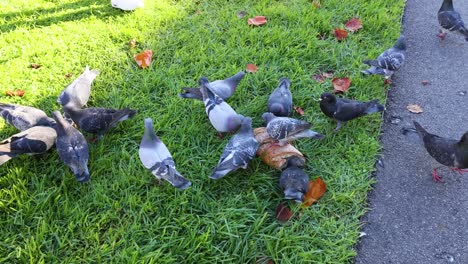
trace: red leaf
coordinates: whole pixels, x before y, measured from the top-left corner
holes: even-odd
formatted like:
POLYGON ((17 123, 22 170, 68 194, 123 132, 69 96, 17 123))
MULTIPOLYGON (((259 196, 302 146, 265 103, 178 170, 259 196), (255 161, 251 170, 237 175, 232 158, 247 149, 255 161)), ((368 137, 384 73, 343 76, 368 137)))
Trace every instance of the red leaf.
POLYGON ((307 193, 305 195, 303 205, 304 207, 308 207, 312 205, 314 203, 325 193, 326 189, 326 185, 324 181, 319 177, 312 181, 309 181, 309 189, 307 193))
POLYGON ((136 62, 141 68, 145 68, 149 66, 151 64, 152 60, 152 51, 150 50, 146 50, 141 53, 133 55, 136 62))
POLYGON ((248 25, 252 25, 257 26, 263 25, 267 23, 267 20, 265 16, 257 16, 253 18, 249 18, 247 22, 248 22, 248 25))
POLYGON ((35 69, 39 69, 42 65, 36 63, 32 63, 31 65, 30 63, 30 68, 35 69))
POLYGON ((288 207, 283 204, 280 203, 277 207, 276 210, 276 218, 281 222, 286 222, 292 217, 292 213, 288 207))
POLYGON ((294 109, 296 112, 297 113, 301 116, 304 116, 304 111, 301 107, 297 106, 294 106, 294 109))
POLYGON ((350 31, 353 32, 355 32, 362 28, 362 23, 360 19, 358 18, 352 18, 345 24, 345 28, 350 31))
POLYGON ((257 66, 254 64, 247 64, 246 67, 246 71, 252 73, 258 72, 257 71, 257 66))
POLYGON ((325 81, 325 77, 321 74, 317 74, 310 76, 316 81, 320 83, 323 83, 325 81))
POLYGON ((7 92, 6 90, 6 95, 9 96, 16 96, 20 97, 24 96, 25 92, 24 90, 17 90, 11 91, 13 90, 8 90, 7 92))
POLYGON ((130 48, 134 48, 136 45, 136 39, 132 39, 129 43, 130 48))
POLYGON ((245 17, 246 14, 247 16, 247 12, 245 11, 240 11, 237 15, 237 16, 239 19, 245 17))
POLYGON ((313 0, 312 3, 315 8, 320 8, 321 6, 320 1, 318 0, 313 0))
POLYGON ((334 87, 334 92, 346 92, 349 88, 351 84, 351 80, 347 77, 343 78, 334 78, 332 79, 332 83, 334 87))
POLYGON ((337 40, 339 41, 343 40, 348 37, 348 32, 345 30, 338 28, 337 27, 334 31, 334 35, 337 40))

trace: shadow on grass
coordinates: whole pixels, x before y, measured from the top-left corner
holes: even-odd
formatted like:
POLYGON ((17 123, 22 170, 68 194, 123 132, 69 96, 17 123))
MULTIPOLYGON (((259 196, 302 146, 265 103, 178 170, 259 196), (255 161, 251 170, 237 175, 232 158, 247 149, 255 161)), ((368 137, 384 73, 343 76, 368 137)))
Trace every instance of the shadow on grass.
POLYGON ((84 0, 75 2, 58 5, 48 8, 40 8, 15 12, 5 13, 0 14, 0 20, 4 20, 4 24, 0 25, 0 32, 9 32, 24 26, 37 27, 44 27, 63 22, 75 21, 92 16, 96 16, 100 18, 105 18, 111 16, 117 16, 125 14, 126 12, 112 7, 109 1, 102 1, 96 4, 96 0, 84 0), (58 14, 64 12, 64 14, 58 14))

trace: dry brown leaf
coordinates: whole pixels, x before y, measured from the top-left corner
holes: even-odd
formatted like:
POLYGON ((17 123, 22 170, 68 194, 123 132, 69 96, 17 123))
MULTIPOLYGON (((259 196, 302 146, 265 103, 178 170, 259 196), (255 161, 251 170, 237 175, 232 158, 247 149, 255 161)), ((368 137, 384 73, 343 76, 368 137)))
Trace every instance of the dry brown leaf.
POLYGON ((267 20, 265 16, 257 16, 253 18, 249 18, 248 21, 247 19, 248 25, 252 25, 257 26, 263 25, 267 23, 267 20))
POLYGON ((323 83, 325 81, 325 77, 321 74, 314 74, 316 75, 312 75, 311 78, 320 83, 323 83))
POLYGON ((338 28, 337 27, 334 31, 334 35, 337 40, 340 41, 341 41, 347 38, 348 34, 349 33, 345 30, 338 28))
POLYGON ((293 215, 289 208, 285 205, 281 203, 277 206, 275 213, 276 214, 276 218, 281 222, 287 222, 292 216, 293 215))
POLYGON ((31 65, 30 63, 30 68, 34 69, 38 69, 43 66, 41 65, 36 63, 32 63, 31 65))
POLYGON ((312 3, 315 8, 320 8, 321 6, 320 1, 318 0, 313 0, 312 3))
POLYGON ((14 96, 23 97, 25 93, 25 91, 23 90, 8 90, 7 92, 6 90, 6 95, 9 96, 14 96))
POLYGON ((310 206, 317 201, 321 197, 322 197, 326 190, 326 185, 324 181, 319 177, 312 181, 309 181, 309 189, 307 193, 305 195, 303 205, 304 207, 308 207, 310 206))
POLYGON ((411 104, 407 106, 407 110, 411 112, 411 113, 415 113, 418 114, 423 112, 423 111, 422 107, 416 104, 411 104))
POLYGON ((133 40, 130 40, 129 44, 130 48, 134 48, 136 45, 136 39, 131 39, 133 40))
POLYGON ((332 79, 332 83, 334 88, 334 92, 345 92, 349 89, 351 82, 351 80, 347 77, 343 77, 345 78, 334 78, 332 79))
POLYGON ((303 109, 302 108, 298 106, 294 106, 294 108, 295 112, 299 114, 300 116, 304 116, 304 114, 305 114, 303 109))
POLYGON ((345 28, 350 31, 353 32, 355 32, 362 28, 362 23, 360 19, 358 18, 352 18, 345 24, 345 28))
POLYGON ((252 73, 253 73, 257 72, 257 68, 258 69, 256 65, 254 64, 247 64, 246 67, 246 71, 252 73))
POLYGON ((134 59, 138 65, 139 66, 142 68, 146 68, 147 67, 151 64, 152 60, 152 51, 150 50, 146 50, 142 52, 134 55, 134 59))

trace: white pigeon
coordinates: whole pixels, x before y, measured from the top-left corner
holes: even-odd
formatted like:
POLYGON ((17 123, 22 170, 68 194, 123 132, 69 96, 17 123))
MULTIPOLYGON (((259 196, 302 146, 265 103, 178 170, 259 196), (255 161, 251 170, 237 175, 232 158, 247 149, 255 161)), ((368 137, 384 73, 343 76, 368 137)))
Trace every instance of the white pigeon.
POLYGON ((135 9, 140 8, 144 6, 144 1, 142 0, 111 0, 111 3, 112 7, 120 9, 127 11, 130 11, 135 9))

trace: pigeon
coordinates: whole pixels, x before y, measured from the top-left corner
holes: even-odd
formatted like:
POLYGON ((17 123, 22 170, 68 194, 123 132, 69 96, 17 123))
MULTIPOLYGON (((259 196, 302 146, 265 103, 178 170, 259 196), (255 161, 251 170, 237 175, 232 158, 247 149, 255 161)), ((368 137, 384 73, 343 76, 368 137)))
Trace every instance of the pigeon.
POLYGON ((314 131, 310 130, 311 124, 307 122, 291 118, 285 117, 276 117, 273 113, 267 112, 262 115, 262 119, 266 122, 266 130, 269 136, 273 139, 278 140, 278 145, 282 146, 296 139, 303 138, 323 139, 325 136, 321 134, 314 131))
MULTIPOLYGON (((414 125, 421 139, 423 140, 424 146, 429 154, 438 162, 443 165, 450 167, 452 171, 456 171, 460 173, 464 172, 468 172, 468 170, 463 170, 468 168, 468 131, 463 135, 459 141, 454 139, 444 138, 427 132, 418 122, 414 121, 414 125)), ((437 168, 434 168, 432 174, 433 181, 442 182, 442 178, 437 173, 437 168)))
POLYGON ((100 72, 97 70, 89 70, 89 66, 86 66, 85 71, 76 79, 61 92, 57 100, 58 103, 65 107, 74 107, 81 108, 86 105, 89 99, 91 91, 91 85, 93 81, 97 76, 100 72))
POLYGON ((142 0, 111 0, 111 3, 112 7, 120 9, 126 11, 130 11, 139 8, 144 7, 144 1, 142 0))
POLYGON ((243 117, 242 115, 238 115, 223 99, 213 92, 207 78, 201 77, 199 81, 200 85, 200 90, 202 94, 206 112, 211 123, 215 129, 219 132, 227 132, 232 133, 236 132, 241 124, 243 117))
POLYGON ((56 146, 60 159, 71 169, 77 181, 84 183, 89 181, 90 177, 88 169, 89 150, 87 142, 83 135, 63 118, 59 111, 53 112, 53 117, 57 123, 55 128, 57 133, 56 146))
POLYGON ((344 123, 353 119, 366 115, 374 113, 381 112, 384 110, 384 105, 379 104, 378 100, 374 100, 367 102, 362 102, 354 100, 339 98, 335 97, 332 93, 326 92, 320 96, 320 109, 327 117, 332 118, 337 121, 337 127, 333 130, 338 131, 344 123))
POLYGON ((366 60, 362 63, 372 66, 369 69, 361 71, 364 74, 369 75, 376 74, 385 75, 385 79, 390 79, 394 72, 398 70, 403 64, 405 60, 405 56, 406 46, 405 38, 402 34, 396 42, 393 47, 387 50, 380 54, 376 60, 366 60))
POLYGON ((255 156, 259 146, 259 142, 255 138, 252 127, 252 119, 248 117, 244 117, 242 120, 241 127, 238 133, 231 138, 225 148, 220 158, 216 167, 213 171, 209 178, 214 179, 219 179, 223 177, 227 174, 240 168, 246 169, 249 161, 253 159, 255 156))
POLYGON ((281 187, 284 191, 285 199, 295 200, 297 202, 304 202, 304 195, 308 192, 309 188, 309 177, 301 168, 304 164, 303 160, 297 157, 293 156, 287 159, 286 168, 282 171, 279 182, 281 187))
POLYGON ((43 153, 49 150, 54 145, 57 135, 54 128, 46 126, 34 126, 12 136, 11 137, 0 142, 0 166, 9 160, 19 155, 24 154, 28 154, 30 155, 43 153))
POLYGON ((452 0, 444 0, 441 7, 438 12, 438 19, 440 27, 439 34, 437 35, 441 40, 445 39, 447 32, 450 31, 456 32, 464 36, 466 41, 468 41, 468 31, 464 24, 461 17, 459 13, 454 10, 452 0))
POLYGON ((49 117, 41 110, 33 107, 25 106, 10 104, 0 103, 0 114, 6 121, 6 122, 15 127, 21 131, 23 131, 35 126, 51 126, 55 125, 55 121, 49 117))
POLYGON ((132 110, 128 108, 123 109, 119 110, 115 109, 97 108, 87 108, 83 109, 64 107, 64 111, 68 114, 76 125, 81 129, 89 133, 96 134, 100 137, 105 133, 111 128, 115 126, 118 122, 126 120, 134 116, 137 112, 136 110, 132 110))
MULTIPOLYGON (((224 100, 226 100, 233 95, 238 85, 245 75, 245 71, 240 71, 234 75, 224 80, 218 80, 208 83, 212 91, 224 100)), ((194 99, 198 100, 203 101, 203 96, 199 88, 192 88, 184 87, 182 93, 178 95, 182 98, 194 99)))
POLYGON ((140 144, 139 151, 139 156, 142 163, 157 179, 163 179, 167 181, 175 187, 181 190, 188 188, 192 183, 184 177, 176 170, 174 161, 169 151, 163 142, 157 136, 154 131, 152 120, 151 118, 146 118, 144 122, 145 124, 145 132, 140 144))
POLYGON ((293 104, 292 99, 292 95, 289 89, 290 85, 290 80, 287 78, 281 78, 278 86, 272 93, 269 98, 267 105, 267 110, 277 116, 287 117, 291 114, 293 106, 291 105, 293 104))

